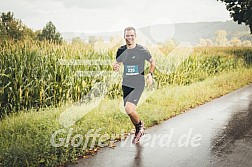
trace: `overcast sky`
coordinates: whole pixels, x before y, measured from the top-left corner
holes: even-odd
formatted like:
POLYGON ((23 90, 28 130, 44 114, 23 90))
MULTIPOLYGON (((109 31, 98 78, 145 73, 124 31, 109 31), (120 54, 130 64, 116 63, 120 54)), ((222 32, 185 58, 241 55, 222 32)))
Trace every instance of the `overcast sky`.
POLYGON ((14 17, 22 20, 25 25, 35 30, 42 29, 50 19, 60 32, 94 32, 105 31, 122 30, 126 26, 130 25, 138 28, 144 26, 159 23, 171 23, 194 22, 223 21, 231 20, 224 4, 216 0, 139 0, 126 0, 122 1, 118 0, 0 0, 0 12, 5 12, 9 11, 14 12, 14 17))

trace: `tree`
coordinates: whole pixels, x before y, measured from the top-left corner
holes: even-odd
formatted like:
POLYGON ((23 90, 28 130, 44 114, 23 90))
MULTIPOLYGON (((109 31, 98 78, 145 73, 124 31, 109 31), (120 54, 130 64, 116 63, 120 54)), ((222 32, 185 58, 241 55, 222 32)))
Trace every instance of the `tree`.
POLYGON ((242 46, 247 47, 251 47, 252 46, 251 41, 247 40, 246 40, 242 42, 242 46))
POLYGON ((205 39, 201 38, 200 37, 199 45, 204 47, 207 46, 207 43, 205 39))
POLYGON ((9 12, 5 13, 2 13, 1 16, 1 37, 3 37, 5 39, 9 38, 15 40, 20 40, 21 38, 22 32, 21 34, 22 28, 21 21, 18 20, 14 18, 13 13, 9 12))
POLYGON ((94 44, 97 40, 98 39, 94 36, 89 36, 88 41, 88 43, 94 45, 94 44))
POLYGON ((242 45, 242 41, 236 37, 233 37, 230 42, 231 46, 238 47, 242 45))
POLYGON ((199 45, 200 46, 208 47, 212 47, 213 45, 213 41, 210 39, 206 39, 200 38, 199 45))
POLYGON ((228 45, 228 41, 226 37, 227 35, 227 34, 225 30, 218 30, 216 33, 216 42, 217 46, 227 46, 228 45))
POLYGON ((5 12, 1 13, 0 24, 0 33, 1 39, 7 39, 18 40, 22 39, 23 35, 22 32, 24 30, 24 26, 23 26, 21 21, 14 18, 13 13, 10 12, 4 13, 5 12))
POLYGON ((14 14, 10 11, 6 13, 1 13, 0 20, 0 41, 5 40, 15 40, 13 41, 21 40, 29 38, 30 39, 35 39, 36 36, 34 32, 29 28, 24 25, 21 20, 14 18, 14 14))
POLYGON ((63 38, 62 38, 60 33, 58 32, 57 31, 55 25, 51 22, 53 21, 49 21, 43 29, 41 33, 40 32, 38 36, 39 40, 47 40, 54 43, 61 44, 63 42, 63 38))
POLYGON ((230 14, 233 19, 233 20, 238 22, 238 24, 245 23, 245 25, 249 25, 250 29, 250 33, 252 34, 252 0, 218 0, 216 1, 221 1, 225 3, 226 7, 226 8, 230 13, 230 14))
POLYGON ((208 47, 212 47, 214 45, 212 40, 210 39, 205 39, 206 42, 208 47))
POLYGON ((80 37, 74 37, 76 38, 72 38, 72 44, 82 44, 80 45, 84 44, 80 37))

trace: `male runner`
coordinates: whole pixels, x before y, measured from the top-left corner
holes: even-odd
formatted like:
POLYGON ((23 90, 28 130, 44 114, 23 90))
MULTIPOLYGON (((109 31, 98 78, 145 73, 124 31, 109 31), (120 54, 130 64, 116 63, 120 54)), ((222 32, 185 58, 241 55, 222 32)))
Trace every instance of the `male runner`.
POLYGON ((136 111, 136 107, 142 93, 144 89, 145 84, 144 73, 145 59, 150 63, 150 69, 147 75, 147 84, 151 85, 153 81, 152 77, 155 67, 155 62, 150 53, 147 49, 140 45, 136 43, 135 39, 136 37, 136 30, 132 27, 127 27, 124 31, 124 38, 126 42, 126 45, 120 47, 117 52, 116 57, 116 61, 113 67, 114 71, 119 71, 120 64, 123 63, 124 67, 122 86, 123 93, 123 97, 125 109, 126 112, 129 116, 136 129, 134 138, 132 142, 134 143, 138 143, 141 137, 144 133, 144 122, 140 120, 140 118, 136 111))

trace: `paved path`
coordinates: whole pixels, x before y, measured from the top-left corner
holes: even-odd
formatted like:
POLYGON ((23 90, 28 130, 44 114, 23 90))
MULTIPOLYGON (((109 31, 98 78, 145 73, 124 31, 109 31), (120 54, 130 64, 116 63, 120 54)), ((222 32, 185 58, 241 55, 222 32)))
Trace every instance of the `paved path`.
POLYGON ((252 84, 200 106, 185 113, 168 120, 157 126, 152 127, 146 130, 146 135, 141 139, 141 143, 136 145, 131 144, 131 140, 132 136, 124 141, 116 143, 116 149, 106 148, 101 149, 98 154, 88 159, 81 159, 77 164, 69 166, 76 167, 155 167, 153 166, 162 167, 222 167, 252 167, 252 84))

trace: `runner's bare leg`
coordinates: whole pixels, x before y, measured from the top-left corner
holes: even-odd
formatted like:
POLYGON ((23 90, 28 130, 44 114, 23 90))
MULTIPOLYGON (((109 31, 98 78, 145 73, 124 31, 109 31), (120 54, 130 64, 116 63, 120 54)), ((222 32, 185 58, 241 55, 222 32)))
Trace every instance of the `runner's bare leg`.
POLYGON ((138 124, 140 120, 140 118, 137 112, 136 111, 136 106, 135 104, 130 102, 126 102, 125 109, 126 112, 129 116, 131 120, 134 125, 138 124))

